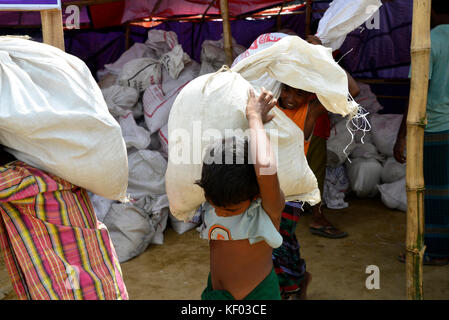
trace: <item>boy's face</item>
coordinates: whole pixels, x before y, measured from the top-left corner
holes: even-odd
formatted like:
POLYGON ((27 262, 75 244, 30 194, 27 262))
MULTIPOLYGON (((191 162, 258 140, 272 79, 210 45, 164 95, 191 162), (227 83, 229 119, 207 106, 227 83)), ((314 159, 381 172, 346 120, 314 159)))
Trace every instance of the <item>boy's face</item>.
POLYGON ((224 217, 237 215, 241 214, 246 211, 249 207, 251 203, 251 200, 246 200, 237 204, 224 207, 219 207, 215 205, 211 202, 210 203, 214 208, 217 216, 222 216, 224 217))
POLYGON ((284 84, 281 92, 279 101, 280 105, 282 108, 291 109, 296 109, 300 107, 302 105, 306 103, 311 94, 312 93, 299 89, 293 88, 284 84))

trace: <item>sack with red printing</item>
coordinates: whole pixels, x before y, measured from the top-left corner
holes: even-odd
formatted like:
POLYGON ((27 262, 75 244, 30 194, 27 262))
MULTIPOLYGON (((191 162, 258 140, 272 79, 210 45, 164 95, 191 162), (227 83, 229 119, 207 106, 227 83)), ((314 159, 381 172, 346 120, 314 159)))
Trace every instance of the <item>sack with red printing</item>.
MULTIPOLYGON (((177 79, 173 79, 165 77, 165 79, 162 84, 150 85, 145 91, 143 98, 144 115, 148 130, 152 133, 156 132, 166 124, 167 124, 171 108, 180 90, 188 83, 198 75, 199 71, 199 64, 194 61, 192 61, 184 68, 177 79)), ((164 71, 163 75, 168 75, 168 73, 164 71)))

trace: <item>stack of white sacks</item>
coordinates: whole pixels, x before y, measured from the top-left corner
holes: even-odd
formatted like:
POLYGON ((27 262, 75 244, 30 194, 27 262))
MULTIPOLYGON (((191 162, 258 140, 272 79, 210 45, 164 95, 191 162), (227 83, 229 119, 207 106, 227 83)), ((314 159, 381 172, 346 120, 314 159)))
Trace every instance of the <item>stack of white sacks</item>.
MULTIPOLYGON (((146 43, 136 43, 114 63, 105 65, 105 69, 98 72, 100 80, 99 84, 110 112, 120 124, 128 153, 129 178, 127 192, 132 201, 123 204, 89 193, 98 218, 107 226, 121 263, 141 254, 151 244, 163 244, 164 238, 163 234, 169 220, 174 230, 180 234, 196 227, 200 223, 201 211, 188 222, 178 220, 170 212, 165 187, 165 174, 167 167, 168 145, 167 124, 171 108, 178 94, 185 85, 200 75, 200 72, 207 73, 217 71, 224 63, 223 40, 213 41, 205 41, 202 46, 201 65, 190 58, 179 43, 175 33, 159 30, 150 30, 146 43)), ((235 45, 234 52, 235 57, 244 51, 244 47, 235 45)))
POLYGON ((360 198, 373 198, 380 194, 382 202, 389 208, 406 211, 407 207, 405 180, 405 164, 398 163, 393 156, 393 150, 397 135, 402 119, 402 115, 390 114, 379 114, 378 112, 383 108, 379 103, 367 84, 358 83, 361 91, 359 96, 355 99, 369 114, 368 118, 371 128, 364 128, 370 131, 360 131, 355 134, 352 141, 351 133, 347 128, 354 128, 354 124, 339 116, 331 116, 331 134, 327 142, 327 153, 328 159, 325 183, 323 194, 324 201, 329 208, 340 209, 349 206, 344 200, 345 194, 351 190, 360 198))

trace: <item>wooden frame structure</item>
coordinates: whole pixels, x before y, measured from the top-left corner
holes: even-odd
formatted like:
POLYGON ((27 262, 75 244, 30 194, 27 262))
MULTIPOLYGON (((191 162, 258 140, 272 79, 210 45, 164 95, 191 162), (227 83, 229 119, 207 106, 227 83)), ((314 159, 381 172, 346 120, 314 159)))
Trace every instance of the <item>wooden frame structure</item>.
MULTIPOLYGON (((54 46, 64 51, 65 51, 64 36, 62 17, 62 13, 61 9, 37 9, 35 10, 26 10, 29 11, 39 11, 41 16, 41 20, 43 40, 44 43, 54 46)), ((19 11, 15 9, 13 9, 0 9, 0 11, 19 11)))

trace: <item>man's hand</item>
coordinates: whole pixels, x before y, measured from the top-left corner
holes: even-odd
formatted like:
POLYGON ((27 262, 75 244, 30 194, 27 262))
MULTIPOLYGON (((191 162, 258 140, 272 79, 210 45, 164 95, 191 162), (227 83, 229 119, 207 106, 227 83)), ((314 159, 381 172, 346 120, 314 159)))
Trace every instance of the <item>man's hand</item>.
POLYGON ((263 124, 270 122, 274 117, 274 115, 268 115, 269 111, 277 104, 277 99, 274 98, 271 91, 267 91, 262 87, 262 92, 258 98, 256 98, 253 89, 250 90, 250 97, 246 109, 246 116, 248 120, 252 117, 259 117, 263 124))
POLYGON ((316 36, 312 35, 308 35, 306 38, 306 41, 309 43, 316 45, 322 45, 322 43, 320 39, 316 36))
POLYGON ((398 136, 393 150, 394 152, 394 158, 400 163, 404 163, 406 162, 406 158, 404 154, 405 149, 406 145, 406 138, 404 137, 398 136))

